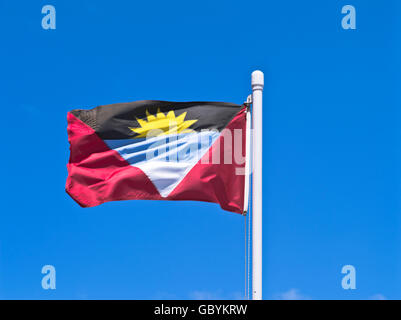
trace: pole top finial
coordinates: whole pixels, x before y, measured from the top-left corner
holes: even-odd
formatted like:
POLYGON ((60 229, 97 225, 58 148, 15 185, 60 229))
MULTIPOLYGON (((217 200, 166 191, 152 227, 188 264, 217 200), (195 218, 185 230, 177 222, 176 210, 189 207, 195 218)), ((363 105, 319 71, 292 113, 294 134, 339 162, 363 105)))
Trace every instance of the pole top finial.
POLYGON ((252 73, 251 78, 251 82, 253 89, 254 87, 258 87, 262 89, 263 89, 264 83, 264 75, 262 71, 258 70, 257 70, 253 72, 252 73))

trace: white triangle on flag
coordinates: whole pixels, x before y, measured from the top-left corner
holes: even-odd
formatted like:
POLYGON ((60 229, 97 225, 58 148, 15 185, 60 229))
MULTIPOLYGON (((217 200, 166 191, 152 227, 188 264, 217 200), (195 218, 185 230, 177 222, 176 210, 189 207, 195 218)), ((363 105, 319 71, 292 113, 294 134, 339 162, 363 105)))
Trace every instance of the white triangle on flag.
POLYGON ((112 149, 116 150, 129 164, 140 169, 145 173, 155 186, 162 197, 167 197, 178 185, 209 149, 216 140, 220 134, 218 131, 212 131, 191 132, 193 133, 163 135, 147 139, 111 140, 105 140, 106 144, 112 149))

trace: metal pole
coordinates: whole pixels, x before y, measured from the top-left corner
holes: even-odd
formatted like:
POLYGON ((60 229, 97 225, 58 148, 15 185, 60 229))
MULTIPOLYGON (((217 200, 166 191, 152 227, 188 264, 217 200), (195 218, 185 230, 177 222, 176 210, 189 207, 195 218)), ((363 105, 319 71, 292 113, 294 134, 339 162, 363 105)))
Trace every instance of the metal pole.
POLYGON ((262 111, 262 99, 264 83, 264 74, 260 71, 254 71, 252 74, 252 102, 253 138, 253 167, 252 180, 253 184, 252 191, 252 300, 262 300, 262 145, 263 130, 262 111))
POLYGON ((248 209, 249 202, 249 188, 250 180, 251 156, 251 116, 250 105, 252 102, 252 95, 249 95, 246 102, 245 102, 247 106, 246 117, 246 142, 245 173, 244 194, 244 198, 243 215, 247 215, 249 208, 248 209))

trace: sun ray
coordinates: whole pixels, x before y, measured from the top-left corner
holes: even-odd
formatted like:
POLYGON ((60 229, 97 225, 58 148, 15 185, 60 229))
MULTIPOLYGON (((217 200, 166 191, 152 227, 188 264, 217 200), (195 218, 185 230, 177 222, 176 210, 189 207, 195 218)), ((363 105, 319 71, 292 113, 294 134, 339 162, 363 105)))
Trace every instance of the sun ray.
POLYGON ((148 122, 155 121, 156 119, 156 117, 152 115, 147 111, 149 110, 146 110, 147 120, 148 122))
POLYGON ((157 119, 164 119, 166 116, 165 117, 164 113, 160 112, 160 108, 157 109, 157 114, 156 115, 157 119))
POLYGON ((169 111, 166 117, 170 119, 175 119, 175 114, 173 110, 172 110, 170 111, 169 111))
POLYGON ((172 110, 165 114, 158 108, 156 115, 151 115, 147 109, 146 112, 146 119, 137 119, 137 123, 141 126, 136 128, 132 127, 129 127, 129 129, 138 135, 134 138, 143 138, 151 136, 153 137, 156 136, 172 134, 189 133, 194 131, 189 127, 198 121, 197 119, 193 120, 184 120, 188 112, 185 112, 176 117, 174 110, 172 110))

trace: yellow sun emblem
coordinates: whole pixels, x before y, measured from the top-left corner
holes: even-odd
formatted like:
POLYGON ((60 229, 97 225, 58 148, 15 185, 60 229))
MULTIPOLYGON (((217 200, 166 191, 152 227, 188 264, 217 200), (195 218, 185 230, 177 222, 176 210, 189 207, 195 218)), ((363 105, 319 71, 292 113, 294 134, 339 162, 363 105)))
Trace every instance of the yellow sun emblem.
POLYGON ((187 133, 193 132, 193 130, 188 128, 199 120, 185 120, 187 112, 185 112, 176 117, 174 111, 172 110, 165 114, 158 109, 156 115, 152 115, 146 110, 147 119, 136 119, 141 127, 135 128, 130 127, 129 129, 138 134, 135 138, 155 137, 156 136, 172 134, 187 133))

